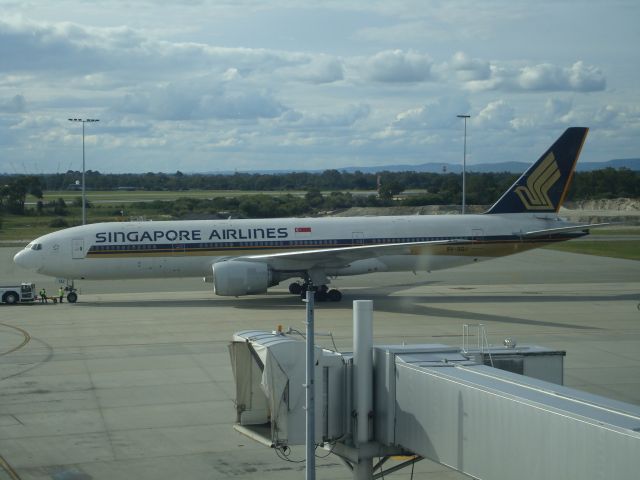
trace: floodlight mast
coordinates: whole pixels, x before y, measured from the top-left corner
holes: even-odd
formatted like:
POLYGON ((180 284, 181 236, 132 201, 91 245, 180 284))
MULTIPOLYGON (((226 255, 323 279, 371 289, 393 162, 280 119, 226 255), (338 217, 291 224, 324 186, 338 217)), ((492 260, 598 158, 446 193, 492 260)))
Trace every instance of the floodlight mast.
POLYGON ((85 123, 99 122, 99 119, 87 118, 88 119, 74 118, 67 119, 72 122, 82 122, 82 225, 86 225, 86 203, 85 178, 85 123))

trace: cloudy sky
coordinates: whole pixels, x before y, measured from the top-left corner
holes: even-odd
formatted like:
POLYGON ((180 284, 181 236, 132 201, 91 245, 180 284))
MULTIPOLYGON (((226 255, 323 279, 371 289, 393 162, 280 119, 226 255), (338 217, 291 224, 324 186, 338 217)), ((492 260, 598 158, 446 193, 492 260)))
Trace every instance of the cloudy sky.
POLYGON ((636 0, 332 0, 316 2, 297 0, 188 0, 178 1, 70 0, 0 0, 0 173, 62 172, 81 168, 81 125, 68 122, 68 117, 99 118, 100 123, 86 125, 87 168, 107 172, 198 172, 328 168, 461 161, 463 124, 456 114, 470 114, 468 163, 533 160, 568 126, 592 127, 581 161, 640 157, 640 3, 636 0))

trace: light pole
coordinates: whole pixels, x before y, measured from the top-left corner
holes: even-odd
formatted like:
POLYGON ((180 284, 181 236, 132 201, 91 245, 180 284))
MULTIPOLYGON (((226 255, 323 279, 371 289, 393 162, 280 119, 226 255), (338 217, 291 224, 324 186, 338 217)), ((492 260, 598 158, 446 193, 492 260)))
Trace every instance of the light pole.
POLYGON ((85 123, 99 122, 99 119, 93 119, 69 118, 68 120, 72 122, 82 122, 82 225, 86 225, 86 210, 85 187, 85 123))
POLYGON ((470 115, 457 115, 458 118, 464 118, 464 147, 463 160, 462 183, 462 204, 461 213, 465 215, 466 197, 466 148, 467 126, 467 119, 470 118, 470 115))

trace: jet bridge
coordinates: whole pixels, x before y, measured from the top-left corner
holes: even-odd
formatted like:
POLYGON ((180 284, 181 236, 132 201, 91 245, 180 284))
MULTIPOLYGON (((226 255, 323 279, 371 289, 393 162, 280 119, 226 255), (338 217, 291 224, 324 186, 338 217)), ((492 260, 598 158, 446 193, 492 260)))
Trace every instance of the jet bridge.
MULTIPOLYGON (((305 444, 305 395, 303 387, 305 380, 305 344, 297 337, 260 331, 244 331, 236 333, 229 348, 236 385, 236 430, 272 447, 305 444)), ((316 410, 316 443, 320 444, 334 440, 344 435, 345 398, 346 380, 345 358, 341 354, 315 346, 316 372, 315 394, 321 405, 316 410)))
POLYGON ((375 348, 376 438, 382 444, 400 447, 474 477, 485 479, 530 479, 553 478, 608 479, 635 478, 640 468, 640 408, 548 382, 471 362, 459 352, 439 346, 427 345, 420 347, 387 346, 375 348))
MULTIPOLYGON (((438 344, 420 345, 382 345, 369 347, 373 367, 369 385, 373 409, 368 412, 358 411, 357 400, 368 383, 356 382, 353 355, 316 347, 316 407, 315 412, 316 442, 340 457, 353 470, 354 478, 378 478, 395 471, 397 466, 382 472, 387 457, 398 454, 413 455, 411 462, 426 458, 479 479, 531 479, 550 478, 617 479, 636 478, 640 468, 640 407, 593 395, 540 379, 561 380, 564 353, 537 346, 525 346, 474 351, 438 344), (515 367, 515 371, 534 371, 539 379, 484 365, 490 353, 494 365, 515 367), (383 458, 375 468, 371 459, 375 457, 383 458)), ((273 448, 286 448, 304 443, 304 342, 297 337, 275 332, 243 331, 235 334, 230 349, 236 385, 236 429, 273 448)))

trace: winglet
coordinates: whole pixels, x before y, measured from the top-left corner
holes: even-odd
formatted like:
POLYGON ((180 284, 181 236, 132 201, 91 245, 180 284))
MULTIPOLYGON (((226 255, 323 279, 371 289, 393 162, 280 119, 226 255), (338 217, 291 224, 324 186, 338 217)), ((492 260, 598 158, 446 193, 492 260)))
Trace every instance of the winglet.
POLYGON ((535 212, 557 212, 564 201, 573 177, 575 166, 588 132, 588 128, 580 127, 571 127, 566 130, 556 141, 501 197, 486 213, 491 214, 535 212))

